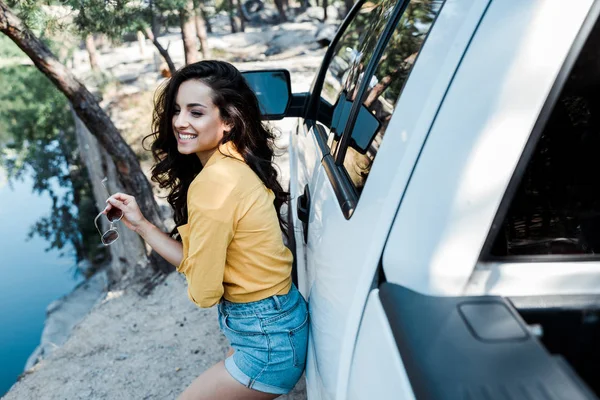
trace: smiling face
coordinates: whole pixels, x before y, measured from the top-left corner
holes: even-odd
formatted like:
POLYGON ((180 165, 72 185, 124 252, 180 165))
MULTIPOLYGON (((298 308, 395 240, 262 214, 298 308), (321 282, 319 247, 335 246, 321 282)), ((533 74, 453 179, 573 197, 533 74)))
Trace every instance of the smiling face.
POLYGON ((199 80, 189 80, 182 83, 179 88, 176 97, 172 123, 179 153, 184 154, 197 154, 203 166, 216 150, 225 132, 231 129, 221 118, 219 108, 213 103, 211 88, 199 80))

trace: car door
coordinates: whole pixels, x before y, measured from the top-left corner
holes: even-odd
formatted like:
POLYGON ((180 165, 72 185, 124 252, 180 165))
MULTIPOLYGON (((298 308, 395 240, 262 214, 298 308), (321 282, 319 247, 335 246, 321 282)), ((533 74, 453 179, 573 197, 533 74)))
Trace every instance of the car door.
POLYGON ((296 176, 292 206, 297 208, 294 224, 296 234, 299 286, 308 298, 311 316, 311 330, 307 371, 307 390, 310 399, 346 398, 352 357, 357 332, 367 298, 397 206, 430 126, 472 35, 488 4, 488 0, 406 1, 358 2, 333 42, 313 87, 307 115, 292 143, 296 153, 292 161, 296 176))
POLYGON ((581 1, 568 9, 554 1, 491 1, 482 18, 430 128, 397 211, 384 251, 377 280, 371 292, 356 341, 348 399, 383 398, 392 393, 403 399, 596 399, 583 381, 598 393, 598 299, 600 270, 595 248, 598 207, 598 140, 598 54, 600 2, 581 1), (597 37, 591 44, 592 53, 580 50, 591 31, 597 37))

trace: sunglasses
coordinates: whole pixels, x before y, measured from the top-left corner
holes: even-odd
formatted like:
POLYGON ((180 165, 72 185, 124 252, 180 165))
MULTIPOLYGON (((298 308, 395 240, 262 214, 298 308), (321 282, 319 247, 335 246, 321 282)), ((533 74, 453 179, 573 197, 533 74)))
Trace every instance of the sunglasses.
MULTIPOLYGON (((110 224, 109 229, 103 233, 98 225, 98 220, 103 214, 102 212, 95 217, 94 222, 97 229, 101 236, 101 240, 104 245, 107 246, 115 242, 119 238, 119 234, 117 230, 114 226, 114 223, 122 219, 124 213, 119 209, 114 207, 105 214, 110 224)), ((101 182, 103 186, 107 189, 105 183, 108 180, 105 177, 101 182)))

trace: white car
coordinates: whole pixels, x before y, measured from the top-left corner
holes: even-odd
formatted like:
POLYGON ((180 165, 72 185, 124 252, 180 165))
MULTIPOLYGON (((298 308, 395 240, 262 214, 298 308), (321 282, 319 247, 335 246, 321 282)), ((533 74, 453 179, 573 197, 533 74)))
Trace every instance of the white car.
POLYGON ((595 399, 600 390, 600 256, 600 176, 600 2, 591 0, 372 0, 358 2, 345 20, 329 48, 309 93, 291 94, 287 70, 249 72, 245 75, 258 94, 266 119, 298 118, 297 131, 291 135, 290 161, 291 225, 298 287, 309 302, 311 326, 306 374, 308 399, 568 399, 595 399))

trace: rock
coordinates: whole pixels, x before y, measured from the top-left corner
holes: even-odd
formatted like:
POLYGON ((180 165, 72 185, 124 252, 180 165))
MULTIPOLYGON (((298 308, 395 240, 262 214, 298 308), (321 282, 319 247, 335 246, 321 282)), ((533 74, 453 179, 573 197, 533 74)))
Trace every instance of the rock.
POLYGON ((78 271, 83 275, 81 276, 88 276, 88 273, 92 271, 94 268, 93 263, 88 260, 80 260, 82 261, 78 262, 76 267, 78 271))
POLYGON ((128 355, 126 354, 120 354, 114 359, 117 361, 122 361, 127 359, 128 357, 128 355))
POLYGON ((338 29, 337 25, 325 25, 317 31, 316 36, 316 42, 323 47, 327 47, 333 40, 338 29))
MULTIPOLYGON (((297 15, 294 19, 295 22, 309 22, 322 21, 324 16, 323 7, 308 7, 304 12, 297 15)), ((328 21, 338 21, 341 17, 338 10, 339 8, 333 5, 329 5, 327 8, 327 13, 328 21)))
POLYGON ((51 303, 47 308, 47 315, 39 346, 34 351, 27 361, 25 366, 25 370, 29 370, 39 361, 46 358, 58 348, 64 344, 69 337, 73 329, 89 312, 95 304, 99 302, 106 290, 107 284, 107 279, 105 271, 101 271, 88 280, 83 282, 75 288, 73 292, 62 298, 51 303))

